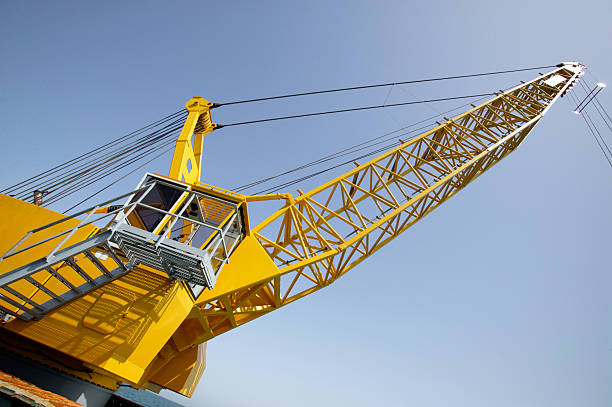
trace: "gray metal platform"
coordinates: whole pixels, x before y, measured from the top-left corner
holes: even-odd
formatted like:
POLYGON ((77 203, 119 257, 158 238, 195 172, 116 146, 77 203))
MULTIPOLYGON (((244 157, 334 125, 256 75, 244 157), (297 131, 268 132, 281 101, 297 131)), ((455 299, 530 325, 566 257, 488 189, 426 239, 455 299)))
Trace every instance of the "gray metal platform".
POLYGON ((170 279, 184 281, 195 299, 205 289, 214 287, 217 275, 242 238, 244 233, 238 203, 194 190, 191 186, 148 174, 136 190, 30 231, 1 257, 0 261, 21 253, 25 255, 30 250, 52 242, 56 246, 47 255, 10 271, 0 276, 0 312, 26 320, 42 318, 46 313, 127 273, 139 264, 165 272, 170 279), (99 226, 98 234, 65 248, 77 231, 88 225, 99 226), (50 228, 60 228, 60 232, 46 238, 50 228), (108 205, 126 197, 127 201, 119 205, 108 205), (73 226, 80 216, 81 221, 73 226))
POLYGON ((0 305, 0 309, 5 313, 26 320, 42 318, 46 313, 69 301, 78 297, 129 272, 132 268, 132 264, 128 262, 123 262, 109 243, 112 232, 106 231, 54 253, 54 255, 39 259, 0 276, 0 299, 16 308, 16 311, 0 305), (32 275, 42 271, 47 272, 49 276, 58 280, 64 288, 61 293, 52 291, 32 275), (18 292, 29 286, 42 291, 51 299, 41 303, 33 300, 34 296, 27 297, 18 292), (79 275, 85 282, 77 286, 68 281, 58 270, 61 266, 67 266, 79 275), (91 262, 101 274, 95 277, 86 272, 82 262, 91 262), (117 267, 110 269, 102 264, 97 256, 109 256, 117 267), (19 291, 13 286, 20 285, 19 291))
POLYGON ((124 223, 115 227, 112 242, 116 243, 124 254, 135 264, 142 264, 167 273, 170 278, 189 282, 213 289, 216 279, 209 255, 207 252, 191 246, 174 241, 124 223))

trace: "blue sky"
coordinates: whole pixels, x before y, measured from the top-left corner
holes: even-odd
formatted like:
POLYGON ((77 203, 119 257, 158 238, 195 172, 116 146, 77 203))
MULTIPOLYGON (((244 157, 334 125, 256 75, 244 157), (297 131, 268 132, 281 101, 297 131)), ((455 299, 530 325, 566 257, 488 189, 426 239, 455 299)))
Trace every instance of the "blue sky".
MULTIPOLYGON (((207 370, 192 401, 165 392, 165 396, 192 406, 336 405, 443 406, 609 406, 612 402, 612 342, 609 251, 612 226, 612 172, 579 116, 571 115, 572 103, 560 99, 517 151, 355 270, 326 289, 209 342, 207 370)), ((0 135, 3 147, 0 186, 14 183, 177 110, 194 94, 219 102, 291 92, 554 64, 569 60, 580 60, 602 81, 612 82, 611 25, 612 3, 604 1, 426 2, 389 1, 229 2, 62 2, 3 2, 0 6, 0 135)), ((205 140, 204 182, 225 187, 241 185, 414 122, 460 103, 399 108, 221 129, 205 140)), ((493 91, 533 78, 534 73, 406 87, 372 91, 221 108, 213 111, 213 118, 220 123, 346 107, 493 91)), ((106 198, 132 189, 143 174, 138 173, 100 196, 106 198)), ((170 155, 153 162, 147 170, 167 174, 170 155)), ((610 89, 601 92, 601 104, 612 110, 610 89)), ((305 190, 329 179, 324 175, 301 187, 305 190)), ((262 219, 271 208, 254 209, 255 218, 262 219)))

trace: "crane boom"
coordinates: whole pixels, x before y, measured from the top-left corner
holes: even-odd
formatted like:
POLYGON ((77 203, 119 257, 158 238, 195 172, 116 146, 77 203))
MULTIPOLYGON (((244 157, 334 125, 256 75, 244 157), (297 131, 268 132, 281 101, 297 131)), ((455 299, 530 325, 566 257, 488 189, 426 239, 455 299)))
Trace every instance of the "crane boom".
POLYGON ((218 286, 198 298, 200 311, 198 317, 206 328, 199 340, 208 340, 329 285, 447 200, 510 153, 515 150, 551 106, 573 83, 582 71, 581 65, 569 63, 512 89, 500 93, 488 101, 444 122, 437 127, 326 183, 295 198, 252 230, 250 248, 260 246, 274 264, 252 262, 247 269, 236 270, 231 266, 234 259, 243 267, 240 246, 231 259, 218 286), (248 273, 257 268, 270 270, 267 274, 253 273, 257 277, 241 281, 242 285, 223 285, 221 280, 235 273, 248 273))

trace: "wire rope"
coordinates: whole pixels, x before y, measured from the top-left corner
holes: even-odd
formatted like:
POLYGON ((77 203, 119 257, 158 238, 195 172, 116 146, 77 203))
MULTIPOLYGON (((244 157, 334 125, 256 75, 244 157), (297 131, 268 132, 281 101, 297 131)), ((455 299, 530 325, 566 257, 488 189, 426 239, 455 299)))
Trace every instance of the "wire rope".
MULTIPOLYGON (((593 96, 593 104, 598 113, 611 132, 612 132, 612 126, 609 124, 612 123, 612 119, 605 108, 604 107, 600 102, 597 97, 596 95, 594 98, 593 96), (600 110, 601 107, 601 112, 600 110)), ((584 90, 585 89, 585 85, 581 83, 581 84, 584 90)))
MULTIPOLYGON (((601 140, 601 141, 612 158, 612 151, 608 145, 600 131, 596 128, 595 121, 590 117, 586 111, 584 111, 586 117, 591 123, 595 129, 601 140)), ((601 117, 604 122, 612 132, 612 129, 608 123, 607 124, 606 119, 602 113, 598 110, 596 105, 594 103, 593 105, 601 117)), ((582 83, 581 84, 582 88, 586 91, 587 91, 587 87, 582 83)))
MULTIPOLYGON (((595 132, 592 128, 591 125, 587 119, 585 114, 582 114, 587 112, 583 111, 581 114, 589 130, 598 145, 610 167, 612 167, 612 161, 607 155, 605 150, 597 136, 595 132)), ((571 94, 573 98, 576 102, 577 98, 576 95, 573 94, 573 92, 570 92, 570 96, 571 94)))
POLYGON ((332 114, 367 110, 409 105, 429 103, 472 98, 495 95, 497 93, 485 93, 483 94, 479 94, 467 95, 452 97, 439 98, 407 102, 360 107, 327 111, 326 111, 277 117, 254 120, 218 125, 217 128, 243 125, 290 119, 316 116, 332 114))
MULTIPOLYGON (((323 157, 277 174, 239 186, 233 189, 234 191, 241 192, 261 184, 298 171, 307 168, 326 162, 331 161, 335 159, 361 150, 366 149, 390 140, 387 136, 393 135, 393 138, 400 137, 421 130, 425 129, 438 123, 432 123, 404 133, 396 134, 397 133, 420 124, 427 122, 438 117, 442 117, 447 114, 473 104, 469 102, 456 107, 429 117, 398 129, 353 145, 323 157), (358 148, 368 144, 372 144, 369 146, 358 148), (374 142, 382 139, 382 141, 374 142)), ((482 101, 486 96, 474 101, 475 102, 482 101)))
POLYGON ((398 85, 421 83, 439 81, 458 79, 477 77, 519 72, 557 67, 563 66, 563 64, 556 64, 558 65, 553 65, 506 70, 472 74, 441 77, 413 80, 366 85, 340 88, 324 90, 312 91, 289 94, 263 97, 219 103, 214 104, 213 107, 217 107, 231 105, 247 103, 264 101, 295 97, 320 94, 366 89, 398 85))
POLYGON ((16 196, 20 197, 35 189, 51 190, 70 183, 74 179, 85 175, 105 164, 114 160, 118 161, 123 157, 143 148, 163 137, 167 137, 182 126, 179 119, 162 128, 153 133, 145 135, 136 141, 117 149, 113 150, 112 154, 106 155, 89 161, 57 175, 38 184, 31 187, 22 189, 16 196), (158 133, 163 130, 167 130, 163 133, 158 133), (167 129, 165 129, 170 126, 174 126, 167 129))
POLYGON ((187 111, 183 109, 164 117, 141 128, 116 139, 101 145, 70 160, 64 162, 48 170, 41 172, 22 181, 3 189, 0 192, 6 194, 11 193, 13 189, 20 187, 32 180, 47 177, 56 172, 59 171, 68 166, 73 165, 93 155, 98 154, 108 148, 115 145, 120 142, 140 134, 149 129, 174 118, 179 115, 187 111))
POLYGON ((96 196, 105 190, 116 184, 143 167, 159 158, 173 149, 170 147, 146 162, 135 168, 131 170, 119 178, 102 188, 96 191, 63 212, 65 214, 75 208, 92 198, 96 196))
POLYGON ((92 179, 81 179, 79 183, 64 189, 56 194, 53 198, 49 200, 49 204, 54 203, 87 187, 96 183, 101 180, 110 176, 124 168, 129 166, 154 153, 162 148, 174 143, 174 140, 170 140, 163 144, 154 147, 138 156, 131 159, 115 168, 110 172, 106 172, 104 167, 102 168, 94 174, 96 177, 92 179))
MULTIPOLYGON (((116 173, 139 163, 143 160, 165 149, 162 153, 130 170, 125 174, 68 209, 69 211, 118 182, 171 149, 166 148, 175 141, 176 133, 181 129, 188 114, 187 109, 181 109, 125 135, 110 141, 51 168, 5 188, 0 192, 13 195, 21 199, 27 198, 34 190, 49 190, 49 204, 55 203, 97 183, 116 173)), ((480 73, 365 85, 247 99, 213 104, 213 108, 237 104, 320 94, 391 86, 382 105, 366 106, 260 119, 219 125, 218 128, 290 119, 384 108, 492 96, 498 93, 487 93, 386 104, 393 86, 429 82, 478 77, 503 74, 562 66, 562 64, 480 73)), ((428 127, 428 125, 402 133, 402 131, 459 108, 455 108, 446 112, 357 144, 279 174, 238 187, 239 190, 251 188, 297 171, 371 149, 375 150, 361 154, 357 159, 372 155, 399 143, 379 147, 394 138, 412 133, 428 127)), ((304 176, 296 180, 287 181, 279 186, 269 187, 265 190, 280 188, 284 185, 290 185, 350 163, 355 159, 304 176)))

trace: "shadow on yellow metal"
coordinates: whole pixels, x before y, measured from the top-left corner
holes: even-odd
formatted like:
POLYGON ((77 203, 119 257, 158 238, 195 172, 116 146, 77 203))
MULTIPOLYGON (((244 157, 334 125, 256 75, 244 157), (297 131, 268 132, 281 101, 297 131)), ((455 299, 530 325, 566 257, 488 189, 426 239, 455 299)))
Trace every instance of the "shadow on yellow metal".
POLYGON ((155 386, 168 389, 188 397, 192 396, 203 373, 205 368, 206 352, 206 343, 201 343, 197 345, 189 347, 181 351, 177 350, 176 342, 177 336, 175 335, 164 347, 150 367, 145 376, 141 382, 141 386, 155 391, 155 386))
MULTIPOLYGON (((206 336, 198 312, 195 317, 187 318, 193 310, 194 301, 184 283, 168 279, 164 273, 145 266, 139 266, 123 276, 81 296, 48 313, 40 320, 25 321, 15 318, 4 324, 1 336, 12 337, 2 342, 4 346, 71 374, 108 388, 116 388, 122 382, 128 382, 135 387, 157 389, 165 387, 191 397, 205 366, 205 346, 201 339, 206 336), (39 344, 19 350, 18 342, 10 332, 39 344), (54 354, 53 360, 63 359, 59 363, 51 362, 46 355, 54 354)), ((200 97, 194 97, 185 105, 189 113, 177 142, 170 171, 170 178, 190 184, 217 195, 227 195, 227 191, 199 183, 201 168, 203 137, 216 128, 210 116, 211 103, 200 97)), ((0 253, 6 253, 18 239, 34 228, 63 219, 65 215, 0 194, 0 212, 3 216, 0 231, 5 238, 0 242, 0 253)), ((27 299, 42 303, 54 300, 44 292, 45 288, 60 296, 70 289, 46 269, 30 276, 42 289, 23 281, 14 282, 9 286, 25 298, 5 293, 8 299, 23 307, 30 308, 27 299)), ((61 236, 43 243, 25 252, 16 254, 0 262, 0 276, 48 255, 65 236, 61 236)), ((14 250, 36 243, 77 226, 79 219, 70 219, 59 225, 48 228, 26 241, 14 250)), ((57 249, 62 249, 95 235, 99 230, 95 225, 89 225, 79 229, 57 249)), ((82 276, 62 263, 52 269, 76 287, 85 283, 82 276)), ((96 279, 101 272, 97 268, 81 262, 87 274, 96 279)), ((20 309, 3 300, 3 307, 16 312, 20 309)), ((241 195, 230 193, 232 200, 245 201, 241 195)), ((111 260, 98 259, 102 264, 111 260)), ((244 218, 248 217, 244 207, 244 218)))
MULTIPOLYGON (((30 229, 65 218, 65 215, 4 195, 0 194, 0 236, 4 237, 0 241, 0 253, 6 253, 16 241, 27 233, 30 229)), ((19 253, 0 261, 0 276, 19 267, 45 256, 55 248, 64 237, 60 236, 37 246, 26 252, 19 253)), ((21 246, 40 242, 68 229, 75 227, 80 221, 76 219, 66 221, 62 224, 51 227, 24 241, 21 246)), ((22 295, 42 304, 52 298, 32 284, 28 284, 24 281, 18 281, 10 286, 22 295)), ((59 294, 63 294, 66 290, 65 286, 48 272, 44 270, 32 275, 32 278, 49 289, 59 294)), ((93 225, 87 225, 74 233, 60 248, 64 248, 72 244, 83 240, 97 232, 98 228, 93 225)), ((60 266, 62 274, 69 280, 78 286, 84 283, 84 279, 69 267, 60 266)), ((0 299, 0 304, 8 309, 18 311, 15 306, 0 299)), ((22 305, 23 300, 9 293, 5 293, 8 298, 22 305)), ((101 270, 92 269, 90 275, 95 278, 101 275, 101 270)))
MULTIPOLYGON (((193 308, 193 300, 183 282, 171 281, 160 272, 143 267, 137 267, 127 274, 54 310, 38 321, 23 321, 16 318, 4 324, 3 328, 65 354, 67 358, 79 360, 87 374, 68 368, 62 370, 106 387, 114 387, 121 382, 139 383, 151 363, 193 308)), ((13 242, 32 228, 65 217, 61 214, 0 194, 0 211, 3 215, 0 231, 5 238, 0 243, 0 250, 4 253, 13 242)), ((4 272, 16 265, 7 260, 0 263, 4 272)), ((87 237, 74 234, 67 244, 87 237)), ((43 295, 29 291, 28 296, 43 295)), ((47 253, 41 248, 40 257, 47 253)), ((31 353, 24 356, 35 358, 31 353)), ((96 232, 93 228, 88 233, 96 232)))

